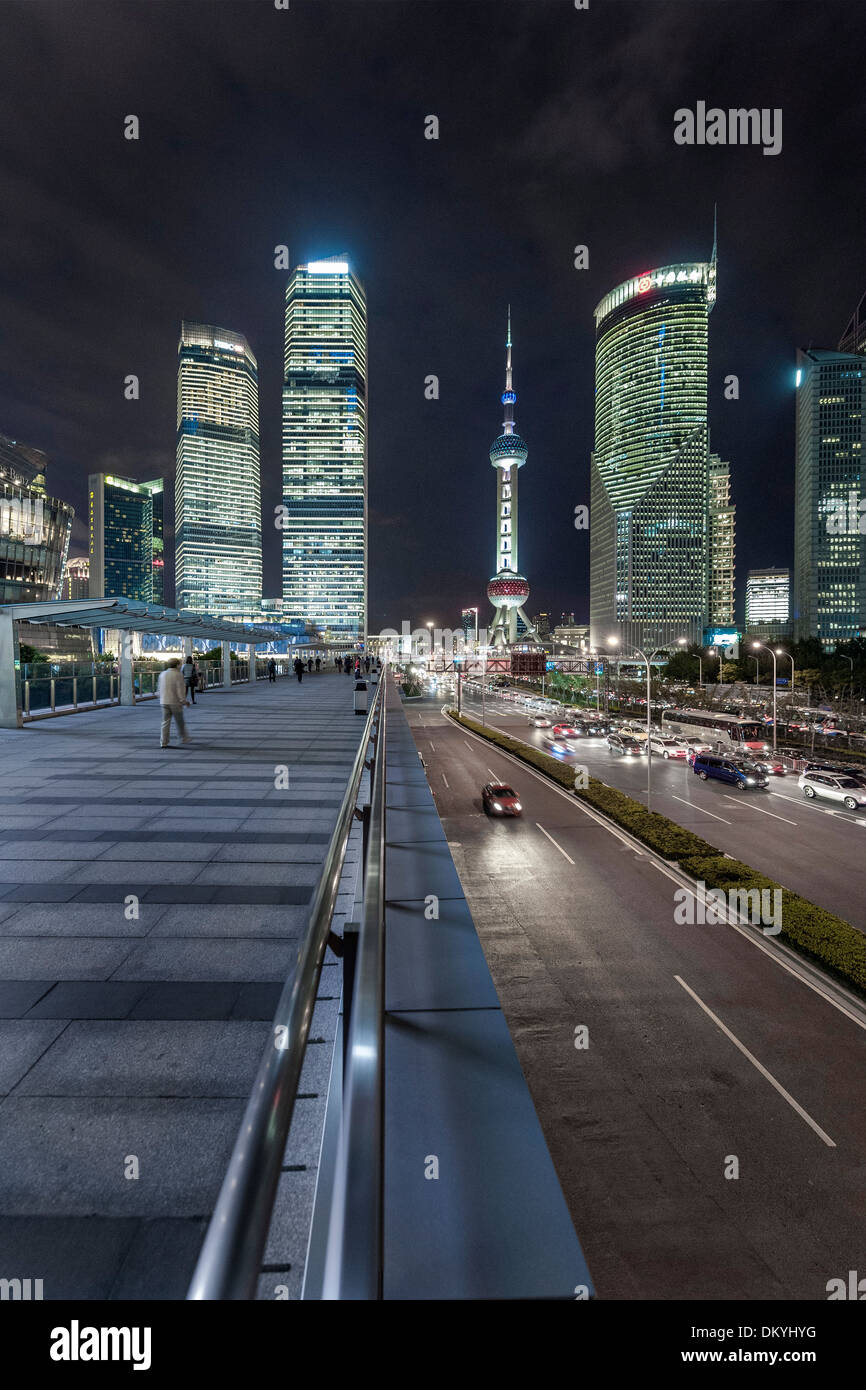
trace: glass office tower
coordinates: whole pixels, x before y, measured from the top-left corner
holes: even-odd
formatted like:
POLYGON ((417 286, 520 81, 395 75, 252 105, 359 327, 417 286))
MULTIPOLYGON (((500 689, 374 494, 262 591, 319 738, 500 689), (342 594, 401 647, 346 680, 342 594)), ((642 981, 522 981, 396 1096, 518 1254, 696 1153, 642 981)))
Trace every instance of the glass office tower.
POLYGON ((323 634, 341 638, 363 638, 366 629, 367 593, 367 337, 365 293, 346 260, 333 258, 296 267, 286 289, 285 348, 283 402, 283 502, 282 515, 284 608, 290 617, 314 623, 323 634))
POLYGON ((710 561, 709 616, 711 628, 733 627, 735 621, 735 507, 731 499, 730 465, 711 452, 709 459, 710 517, 710 561))
POLYGON ((790 575, 788 568, 771 567, 762 569, 752 569, 747 572, 745 603, 745 617, 746 631, 755 636, 777 639, 787 632, 789 627, 790 575))
POLYGON ((40 451, 0 434, 0 603, 37 602, 61 598, 75 510, 71 506, 47 494, 46 483, 47 457, 40 451))
POLYGON ((866 407, 866 355, 813 349, 797 353, 795 525, 795 577, 794 618, 797 640, 816 635, 827 649, 866 632, 866 520, 866 513, 858 508, 863 495, 864 411, 866 407))
POLYGON ((176 524, 176 607, 215 615, 250 614, 259 610, 262 596, 262 541, 257 362, 244 336, 225 329, 184 321, 178 349, 176 524))
POLYGON ((597 306, 595 446, 591 464, 590 620, 592 644, 603 647, 610 636, 640 647, 663 645, 683 637, 700 643, 709 613, 710 563, 709 441, 707 423, 708 316, 716 297, 716 256, 711 261, 670 265, 643 273, 614 288, 597 306))
POLYGON ((89 597, 121 597, 147 603, 163 603, 163 479, 140 483, 107 473, 89 476, 89 597))

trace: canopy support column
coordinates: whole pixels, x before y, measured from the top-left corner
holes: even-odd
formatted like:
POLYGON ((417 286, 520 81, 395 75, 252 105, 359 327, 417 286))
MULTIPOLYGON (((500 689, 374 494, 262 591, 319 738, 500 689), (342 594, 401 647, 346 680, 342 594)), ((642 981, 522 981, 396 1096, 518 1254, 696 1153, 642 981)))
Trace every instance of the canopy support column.
POLYGON ((18 635, 16 623, 10 615, 0 613, 0 728, 23 728, 23 719, 21 709, 21 680, 18 635))
POLYGON ((230 643, 224 639, 221 643, 222 657, 222 684, 224 688, 230 688, 231 684, 231 664, 230 643))
POLYGON ((132 633, 128 630, 121 630, 119 634, 119 642, 120 648, 119 663, 120 701, 121 706, 131 706, 135 704, 133 681, 132 646, 132 633))

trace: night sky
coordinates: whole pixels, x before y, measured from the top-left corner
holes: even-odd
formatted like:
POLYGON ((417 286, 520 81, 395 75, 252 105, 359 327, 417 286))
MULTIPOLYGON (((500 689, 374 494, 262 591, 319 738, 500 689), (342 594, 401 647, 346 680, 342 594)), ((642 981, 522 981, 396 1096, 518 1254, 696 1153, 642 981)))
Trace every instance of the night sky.
POLYGON ((866 285, 866 180, 864 174, 866 4, 814 0, 591 0, 588 12, 564 0, 293 0, 287 14, 268 0, 0 0, 0 431, 49 453, 49 490, 76 506, 72 554, 86 554, 86 474, 109 469, 140 479, 175 475, 176 343, 183 316, 245 333, 259 361, 266 596, 280 593, 280 537, 270 520, 279 501, 284 272, 273 269, 274 245, 287 243, 292 263, 346 252, 367 290, 369 325, 370 629, 427 621, 456 627, 462 605, 482 604, 494 559, 495 476, 486 454, 501 425, 506 304, 512 302, 517 427, 530 449, 521 478, 520 563, 532 586, 527 610, 588 616, 588 534, 573 529, 574 506, 588 502, 593 423, 594 304, 617 283, 647 268, 710 255, 714 202, 719 208, 719 300, 710 320, 711 448, 730 461, 737 512, 738 608, 748 567, 793 563, 794 356, 797 346, 834 347, 866 285), (680 147, 673 142, 674 110, 696 105, 783 108, 783 151, 773 158, 756 147, 680 147), (140 376, 141 401, 124 401, 125 374, 140 376), (123 139, 124 116, 140 117, 140 141, 123 139), (740 401, 724 400, 723 378, 739 375, 740 401), (590 269, 574 270, 573 247, 589 246, 590 269), (424 400, 426 375, 440 377, 440 400, 424 400), (440 140, 424 139, 426 115, 439 116, 440 140))

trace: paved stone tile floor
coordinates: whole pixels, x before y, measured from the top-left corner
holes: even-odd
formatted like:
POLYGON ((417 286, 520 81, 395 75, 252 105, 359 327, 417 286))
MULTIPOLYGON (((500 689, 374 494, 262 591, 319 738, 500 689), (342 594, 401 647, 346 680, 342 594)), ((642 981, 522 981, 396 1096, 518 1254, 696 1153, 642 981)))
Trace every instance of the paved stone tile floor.
MULTIPOLYGON (((183 1298, 220 1185, 283 983, 290 973, 363 725, 352 709, 353 681, 336 673, 207 691, 186 714, 191 743, 161 750, 156 702, 35 722, 23 730, 0 733, 0 1277, 42 1278, 45 1298, 183 1298), (277 766, 288 767, 288 789, 275 786, 277 766)), ((323 975, 259 1293, 262 1298, 299 1294, 341 985, 341 966, 329 956, 323 975)), ((334 926, 338 929, 352 909, 360 836, 352 834, 334 926)))

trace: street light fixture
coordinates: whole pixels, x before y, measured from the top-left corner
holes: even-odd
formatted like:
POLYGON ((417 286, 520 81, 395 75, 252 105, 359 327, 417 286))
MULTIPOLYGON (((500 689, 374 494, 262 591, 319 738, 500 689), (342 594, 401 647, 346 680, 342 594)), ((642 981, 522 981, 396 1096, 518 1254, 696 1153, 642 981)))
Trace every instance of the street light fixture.
MULTIPOLYGON (((773 662, 773 752, 776 753, 777 743, 777 679, 776 674, 777 670, 776 653, 773 649, 759 642, 756 641, 752 643, 753 649, 766 651, 771 655, 773 662)), ((758 658, 755 658, 757 663, 758 658)))
MULTIPOLYGON (((647 732, 647 808, 651 811, 651 747, 650 743, 651 729, 651 662, 662 652, 669 649, 665 647, 658 648, 649 656, 638 647, 631 644, 625 644, 642 659, 646 666, 647 678, 647 718, 646 722, 647 732)), ((618 647, 622 645, 618 636, 609 636, 606 643, 612 647, 618 647)))
MULTIPOLYGON (((698 653, 694 653, 699 662, 699 688, 703 689, 702 664, 702 655, 698 653)), ((677 644, 684 647, 687 646, 687 639, 685 638, 678 639, 677 644)))

